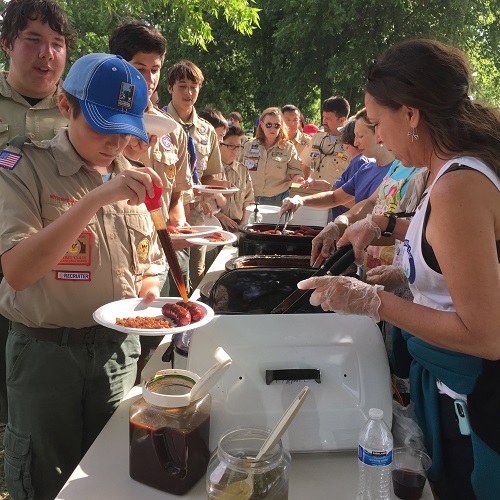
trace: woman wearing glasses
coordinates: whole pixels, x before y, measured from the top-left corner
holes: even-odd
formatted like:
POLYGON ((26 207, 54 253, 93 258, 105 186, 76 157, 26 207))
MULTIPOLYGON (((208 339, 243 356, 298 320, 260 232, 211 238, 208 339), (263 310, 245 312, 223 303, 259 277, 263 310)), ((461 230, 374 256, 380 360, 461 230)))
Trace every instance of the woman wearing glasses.
POLYGON ((288 196, 291 182, 299 182, 303 180, 301 168, 296 149, 288 139, 286 128, 283 123, 283 116, 279 108, 272 107, 264 110, 260 117, 255 139, 248 141, 244 146, 241 158, 244 165, 250 173, 255 193, 255 201, 262 204, 281 206, 283 199, 288 196))

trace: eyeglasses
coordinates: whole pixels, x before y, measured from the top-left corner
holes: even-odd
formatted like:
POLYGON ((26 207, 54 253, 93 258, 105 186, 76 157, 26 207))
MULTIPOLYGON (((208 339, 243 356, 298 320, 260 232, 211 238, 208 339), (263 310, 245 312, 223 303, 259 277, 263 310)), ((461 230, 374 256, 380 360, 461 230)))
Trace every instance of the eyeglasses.
POLYGON ((276 129, 280 129, 281 128, 281 124, 277 123, 273 124, 269 122, 265 123, 264 122, 264 126, 269 129, 273 127, 276 129))
POLYGON ((230 150, 232 151, 236 150, 240 150, 244 148, 244 146, 240 145, 235 145, 224 143, 219 143, 222 145, 226 147, 230 150))

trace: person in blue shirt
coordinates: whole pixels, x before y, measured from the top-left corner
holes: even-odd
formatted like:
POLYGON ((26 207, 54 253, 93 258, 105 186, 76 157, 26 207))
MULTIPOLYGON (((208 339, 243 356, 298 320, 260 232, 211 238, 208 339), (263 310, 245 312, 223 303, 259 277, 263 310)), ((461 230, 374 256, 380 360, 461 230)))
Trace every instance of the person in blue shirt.
POLYGON ((297 195, 292 198, 284 198, 280 212, 280 216, 290 210, 294 212, 302 206, 306 206, 318 208, 332 208, 340 205, 351 206, 366 199, 376 192, 384 178, 395 161, 394 155, 382 144, 376 142, 374 129, 367 119, 365 108, 355 115, 355 145, 362 155, 375 159, 358 170, 352 178, 340 187, 332 191, 317 193, 313 195, 304 197, 297 195))

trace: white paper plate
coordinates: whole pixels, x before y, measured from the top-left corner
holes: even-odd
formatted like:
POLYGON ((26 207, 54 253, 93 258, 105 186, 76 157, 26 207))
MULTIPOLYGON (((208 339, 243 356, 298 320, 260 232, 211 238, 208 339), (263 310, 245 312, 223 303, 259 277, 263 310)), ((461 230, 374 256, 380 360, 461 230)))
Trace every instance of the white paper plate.
POLYGON ((184 326, 175 326, 173 322, 174 328, 152 329, 140 329, 124 327, 116 324, 116 318, 139 317, 163 317, 161 310, 162 306, 167 303, 175 303, 183 299, 179 297, 158 297, 155 301, 147 307, 144 304, 143 299, 138 298, 121 300, 106 304, 94 311, 93 316, 95 321, 104 326, 119 331, 123 333, 150 336, 167 335, 171 337, 172 334, 195 329, 208 323, 214 318, 214 310, 202 302, 192 301, 200 307, 204 313, 204 317, 200 321, 184 326))
POLYGON ((146 131, 150 135, 155 135, 159 138, 175 130, 176 126, 176 122, 172 119, 166 116, 162 116, 154 114, 149 113, 145 113, 143 117, 146 131))
POLYGON ((189 226, 196 231, 196 233, 190 234, 170 234, 172 240, 185 240, 189 238, 198 237, 212 234, 220 229, 220 226, 189 226))
POLYGON ((237 239, 237 235, 228 231, 223 230, 219 230, 218 233, 222 234, 222 236, 227 240, 223 242, 209 242, 208 238, 198 237, 191 237, 187 239, 188 242, 197 245, 205 245, 209 248, 217 246, 221 246, 234 243, 237 239))
POLYGON ((204 215, 204 224, 208 226, 217 226, 221 229, 222 225, 217 217, 213 216, 211 217, 204 215))
POLYGON ((202 193, 207 193, 218 194, 216 193, 225 194, 233 194, 239 191, 240 189, 236 187, 224 189, 217 186, 199 185, 194 185, 193 188, 198 191, 202 193))

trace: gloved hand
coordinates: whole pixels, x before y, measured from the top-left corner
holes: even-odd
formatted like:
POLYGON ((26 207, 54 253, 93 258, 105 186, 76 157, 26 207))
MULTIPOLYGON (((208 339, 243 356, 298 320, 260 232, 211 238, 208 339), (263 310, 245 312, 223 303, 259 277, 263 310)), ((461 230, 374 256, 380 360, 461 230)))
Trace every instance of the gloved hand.
POLYGON ((279 217, 282 217, 284 213, 289 211, 292 213, 296 212, 304 203, 302 197, 296 195, 292 198, 287 197, 283 199, 281 208, 279 213, 279 217))
POLYGON ((335 251, 335 241, 340 237, 340 231, 338 226, 334 222, 330 222, 312 241, 311 264, 315 262, 317 258, 321 254, 325 260, 327 258, 335 251))
POLYGON ((383 285, 385 290, 391 292, 403 285, 407 282, 407 278, 402 267, 391 265, 387 265, 383 266, 379 266, 369 270, 366 274, 366 279, 369 284, 378 284, 383 285))
POLYGON ((362 265, 364 258, 364 252, 366 247, 374 240, 380 238, 381 234, 381 229, 372 220, 372 215, 368 214, 364 219, 358 221, 347 227, 342 236, 339 240, 337 246, 343 246, 349 243, 353 245, 355 256, 355 263, 358 265, 362 265))
POLYGON ((303 290, 308 289, 315 289, 310 299, 310 303, 314 306, 321 305, 323 310, 331 310, 343 314, 356 314, 369 316, 376 322, 380 322, 380 317, 378 311, 382 301, 377 292, 385 287, 378 285, 369 285, 355 278, 340 276, 322 276, 320 277, 312 277, 302 281, 297 284, 298 288, 303 290))

